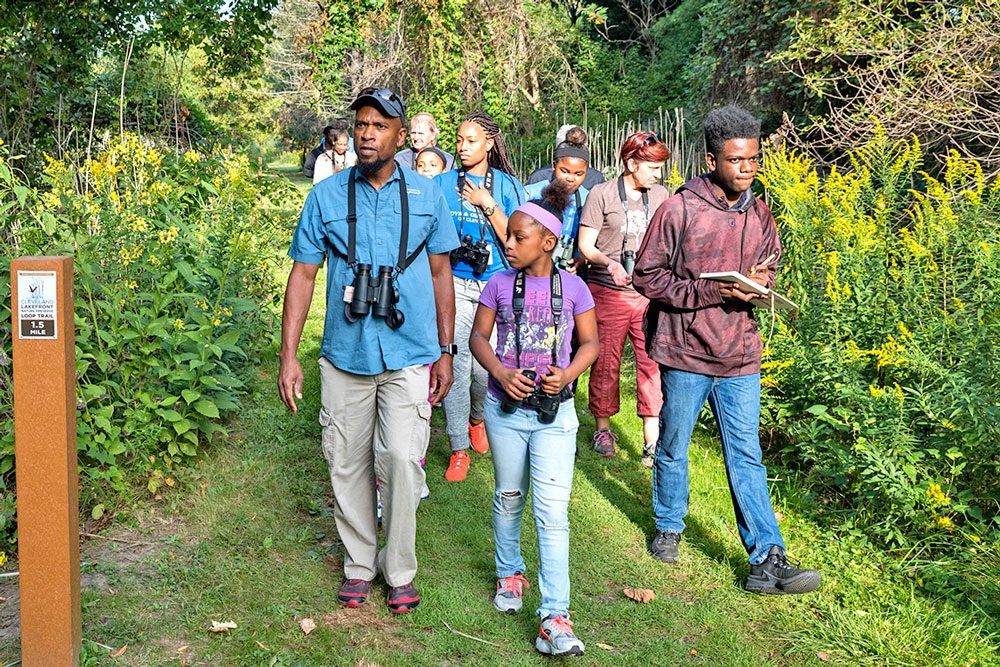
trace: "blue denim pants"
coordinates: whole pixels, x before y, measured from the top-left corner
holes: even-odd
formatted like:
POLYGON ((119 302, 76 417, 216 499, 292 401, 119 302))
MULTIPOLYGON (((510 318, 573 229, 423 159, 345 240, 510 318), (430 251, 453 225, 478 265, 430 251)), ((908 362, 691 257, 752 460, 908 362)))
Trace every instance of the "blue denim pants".
POLYGON ((512 415, 500 411, 500 401, 488 392, 483 411, 494 464, 495 488, 493 503, 493 523, 497 579, 526 572, 520 546, 521 520, 530 484, 539 553, 539 586, 541 605, 537 612, 542 618, 552 615, 568 615, 570 589, 569 570, 569 531, 568 508, 573 478, 578 421, 573 400, 563 401, 552 424, 541 424, 535 411, 520 408, 512 415))
POLYGON ((661 383, 664 402, 659 421, 660 432, 653 470, 653 506, 657 531, 681 533, 685 527, 684 519, 688 512, 689 494, 688 450, 692 433, 701 409, 707 398, 716 420, 721 438, 723 456, 739 533, 752 565, 763 562, 772 546, 784 546, 768 493, 766 468, 763 464, 759 440, 760 404, 760 374, 719 378, 661 367, 661 383))

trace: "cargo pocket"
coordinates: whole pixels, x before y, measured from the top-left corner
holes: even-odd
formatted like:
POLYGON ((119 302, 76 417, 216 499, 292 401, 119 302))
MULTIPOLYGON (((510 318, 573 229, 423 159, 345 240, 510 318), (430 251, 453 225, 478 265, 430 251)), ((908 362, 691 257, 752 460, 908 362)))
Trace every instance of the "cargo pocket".
POLYGON ((335 447, 335 428, 332 414, 324 408, 320 408, 319 423, 321 427, 321 437, 323 453, 328 465, 333 467, 335 459, 334 455, 335 447))
POLYGON ((429 440, 431 413, 432 408, 428 400, 417 401, 415 405, 417 417, 414 421, 414 427, 411 439, 411 447, 410 454, 413 461, 419 462, 425 456, 429 440))

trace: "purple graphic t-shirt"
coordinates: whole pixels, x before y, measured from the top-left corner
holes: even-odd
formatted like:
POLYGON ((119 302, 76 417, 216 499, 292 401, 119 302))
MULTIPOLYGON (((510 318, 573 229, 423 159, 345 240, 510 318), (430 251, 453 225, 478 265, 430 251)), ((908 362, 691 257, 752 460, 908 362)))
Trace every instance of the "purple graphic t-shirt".
MULTIPOLYGON (((536 384, 541 384, 541 377, 548 374, 548 364, 566 368, 570 362, 571 341, 575 316, 594 308, 594 302, 590 291, 581 279, 564 271, 559 271, 563 294, 563 306, 559 323, 558 332, 554 332, 554 320, 550 300, 551 280, 549 276, 541 277, 525 276, 525 304, 521 319, 521 360, 517 360, 513 306, 513 288, 517 269, 509 269, 498 273, 489 279, 480 297, 480 304, 496 311, 497 341, 496 355, 507 368, 534 368, 537 374, 536 384), (556 335, 558 363, 552 364, 553 335, 556 335)), ((489 377, 489 390, 497 399, 504 396, 504 390, 494 378, 489 377)))

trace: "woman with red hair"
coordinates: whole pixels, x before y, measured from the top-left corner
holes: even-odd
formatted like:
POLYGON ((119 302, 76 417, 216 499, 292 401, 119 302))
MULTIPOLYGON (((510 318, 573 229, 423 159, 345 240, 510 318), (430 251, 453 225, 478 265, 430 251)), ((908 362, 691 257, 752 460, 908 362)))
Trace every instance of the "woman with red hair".
POLYGON ((634 290, 631 277, 635 257, 652 215, 670 193, 658 183, 671 152, 653 132, 636 132, 626 139, 619 153, 625 170, 617 179, 595 186, 590 192, 580 220, 579 249, 590 265, 587 281, 595 302, 600 346, 599 356, 591 370, 589 385, 589 410, 595 417, 597 429, 593 437, 593 449, 605 457, 615 456, 618 437, 611 429, 610 418, 619 412, 621 359, 627 337, 635 353, 637 375, 636 384, 637 414, 643 421, 644 444, 641 464, 651 468, 659 431, 658 417, 662 404, 658 365, 646 355, 643 322, 649 301, 634 290))

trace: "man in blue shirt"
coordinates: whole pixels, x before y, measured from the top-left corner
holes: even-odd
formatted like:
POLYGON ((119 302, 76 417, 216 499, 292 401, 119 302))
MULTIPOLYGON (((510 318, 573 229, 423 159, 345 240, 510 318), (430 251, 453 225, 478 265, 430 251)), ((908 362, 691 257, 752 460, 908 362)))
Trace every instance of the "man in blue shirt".
POLYGON ((449 254, 459 243, 443 193, 433 181, 397 165, 392 158, 406 138, 404 102, 388 88, 365 89, 350 107, 356 111, 354 132, 358 166, 331 176, 313 188, 306 200, 288 255, 294 260, 285 294, 278 389, 287 407, 296 413, 304 376, 296 355, 320 265, 327 260, 327 305, 320 361, 322 404, 319 418, 335 501, 335 522, 344 547, 344 580, 337 601, 352 608, 366 602, 373 577, 380 571, 389 587, 388 606, 395 615, 412 611, 421 601, 413 582, 417 567, 415 551, 415 512, 425 478, 420 462, 428 445, 431 404, 442 400, 451 388, 455 305, 449 254), (383 503, 382 522, 386 537, 385 547, 377 551, 376 478, 383 503))

